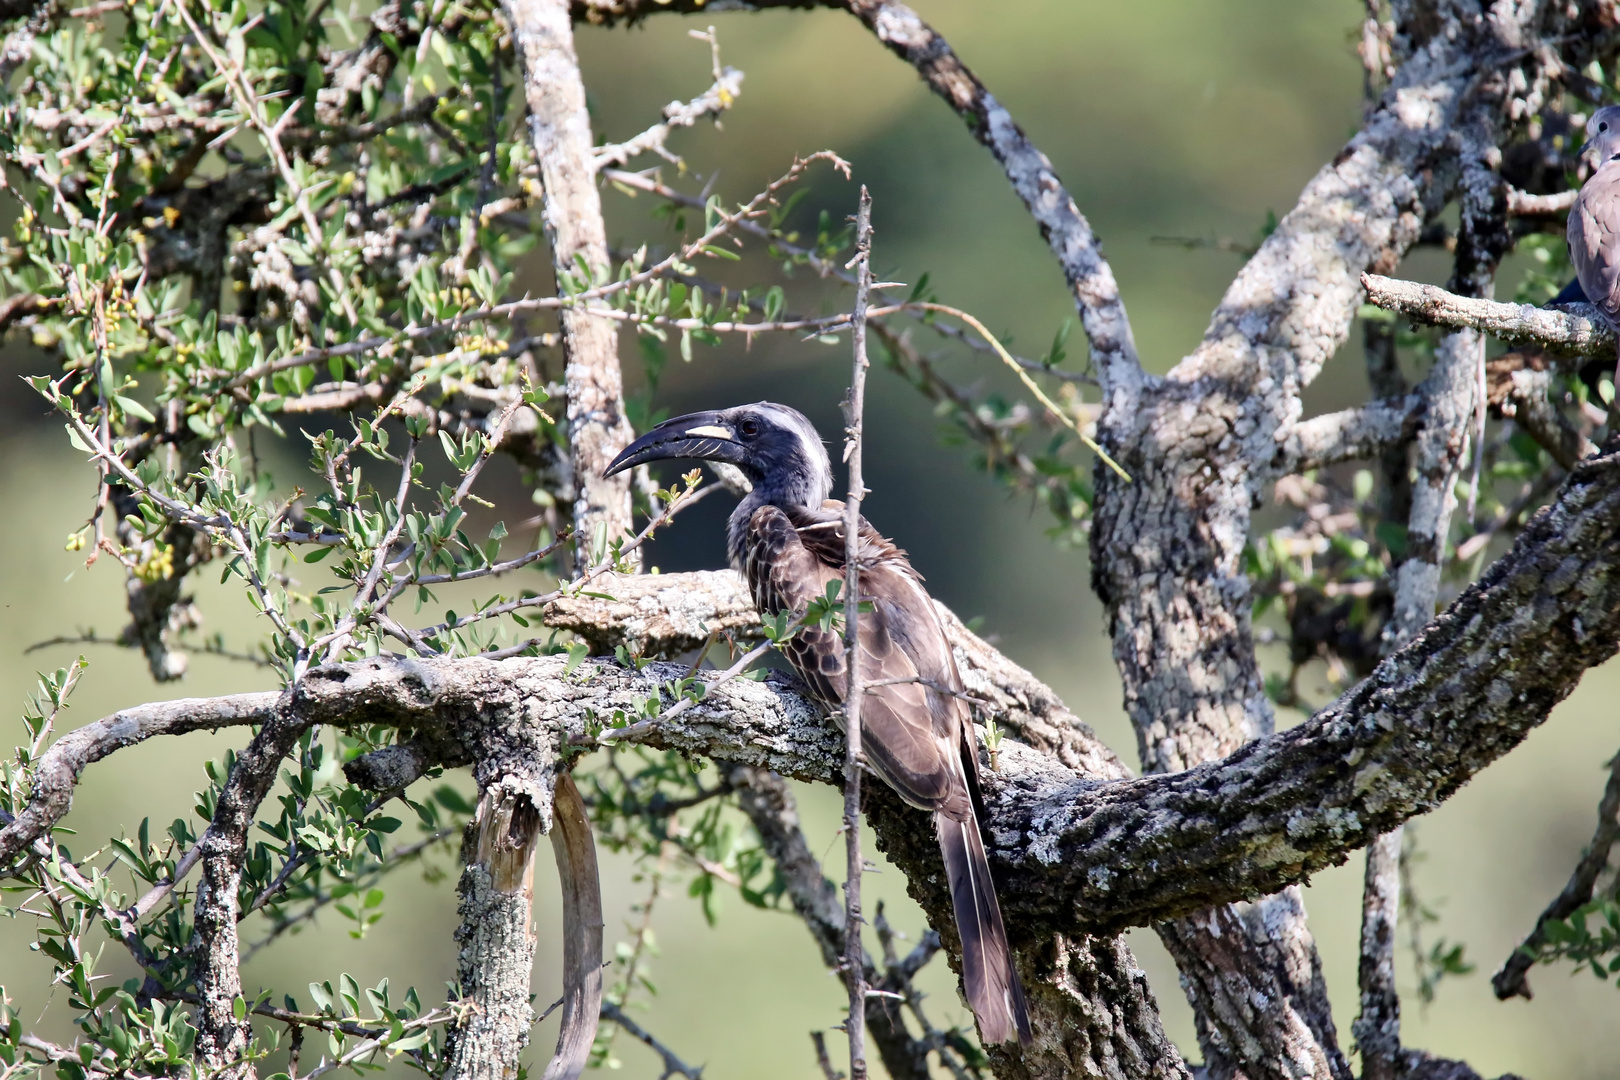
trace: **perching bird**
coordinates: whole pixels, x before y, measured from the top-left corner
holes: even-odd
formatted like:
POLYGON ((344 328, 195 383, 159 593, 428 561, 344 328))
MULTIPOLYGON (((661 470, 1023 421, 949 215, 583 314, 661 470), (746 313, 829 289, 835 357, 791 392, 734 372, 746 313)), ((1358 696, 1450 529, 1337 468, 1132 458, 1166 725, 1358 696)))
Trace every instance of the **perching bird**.
POLYGON ((1597 110, 1586 124, 1588 143, 1581 149, 1596 148, 1598 164, 1580 190, 1567 222, 1567 243, 1578 281, 1587 299, 1597 307, 1612 327, 1620 331, 1620 106, 1609 106, 1597 110))
MULTIPOLYGON (((1011 955, 978 824, 976 808, 981 803, 976 739, 952 652, 931 601, 905 554, 861 519, 858 599, 873 606, 857 620, 862 681, 869 684, 861 706, 862 746, 868 765, 908 803, 933 812, 962 945, 964 985, 984 1043, 1031 1042, 1027 1007, 1011 955)), ((846 548, 840 503, 828 501, 832 480, 830 460, 813 425, 802 413, 781 405, 763 402, 727 410, 696 413, 663 422, 626 448, 606 470, 607 476, 652 460, 683 458, 727 463, 741 469, 753 486, 728 519, 729 560, 747 579, 756 607, 763 613, 789 612, 801 617, 812 600, 825 596, 828 582, 844 580, 846 548)), ((845 646, 839 633, 806 626, 782 647, 788 661, 840 722, 847 687, 845 646)))

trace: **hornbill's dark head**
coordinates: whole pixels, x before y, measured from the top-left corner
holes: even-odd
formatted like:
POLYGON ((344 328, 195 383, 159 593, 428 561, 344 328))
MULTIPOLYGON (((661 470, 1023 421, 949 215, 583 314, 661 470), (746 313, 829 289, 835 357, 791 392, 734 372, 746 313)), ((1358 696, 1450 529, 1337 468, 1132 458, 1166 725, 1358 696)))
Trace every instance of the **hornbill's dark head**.
POLYGON ((663 459, 696 459, 724 463, 739 467, 754 487, 745 504, 755 507, 766 504, 811 509, 818 508, 831 492, 832 476, 828 455, 814 427, 802 413, 783 405, 761 402, 725 410, 699 412, 675 418, 656 426, 624 450, 607 468, 605 475, 611 475, 643 463, 663 459))

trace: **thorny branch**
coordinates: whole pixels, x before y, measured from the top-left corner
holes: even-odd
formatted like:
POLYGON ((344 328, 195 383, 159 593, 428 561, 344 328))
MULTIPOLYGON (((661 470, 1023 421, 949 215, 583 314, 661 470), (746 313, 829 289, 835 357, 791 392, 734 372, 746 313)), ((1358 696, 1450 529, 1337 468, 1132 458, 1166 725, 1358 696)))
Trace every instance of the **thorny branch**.
POLYGON ((866 989, 861 882, 866 869, 861 850, 862 706, 865 693, 859 632, 861 565, 860 505, 867 494, 862 473, 865 388, 867 371, 866 329, 871 285, 871 198, 863 184, 858 205, 854 265, 857 277, 855 304, 852 319, 853 373, 845 405, 846 435, 844 458, 848 471, 848 493, 842 510, 845 541, 844 618, 846 689, 844 705, 845 756, 843 829, 846 849, 844 976, 848 987, 849 1003, 845 1024, 850 1054, 850 1080, 864 1080, 866 1073, 865 1042, 866 989))

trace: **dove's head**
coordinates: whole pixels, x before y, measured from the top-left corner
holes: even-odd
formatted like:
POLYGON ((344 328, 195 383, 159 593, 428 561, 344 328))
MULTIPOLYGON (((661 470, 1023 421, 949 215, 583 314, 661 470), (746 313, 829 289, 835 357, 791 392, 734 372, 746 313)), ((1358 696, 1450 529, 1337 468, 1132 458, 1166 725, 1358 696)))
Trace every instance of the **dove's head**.
POLYGON ((1594 149, 1599 166, 1620 156, 1620 106, 1606 106, 1596 111, 1586 124, 1587 143, 1582 148, 1583 153, 1588 149, 1594 149))

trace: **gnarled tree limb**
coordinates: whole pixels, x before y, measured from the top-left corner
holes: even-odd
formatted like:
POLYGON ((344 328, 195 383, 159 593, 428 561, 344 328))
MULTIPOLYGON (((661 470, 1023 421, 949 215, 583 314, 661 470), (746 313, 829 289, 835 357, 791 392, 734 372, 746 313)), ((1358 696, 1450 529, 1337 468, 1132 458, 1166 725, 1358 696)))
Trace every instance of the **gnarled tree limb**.
MULTIPOLYGON (((986 770, 989 842, 1005 888, 1009 922, 1020 936, 1112 931, 1275 890, 1341 860, 1402 820, 1427 811, 1538 726, 1585 672, 1620 647, 1620 452, 1583 462, 1507 553, 1422 633, 1383 662, 1371 676, 1308 722, 1188 771, 1108 782, 1080 776, 1042 752, 1006 744, 997 770, 986 770)), ((381 657, 312 671, 290 699, 305 721, 388 724, 412 730, 418 751, 446 767, 478 762, 484 776, 547 745, 586 746, 592 719, 630 708, 685 668, 655 663, 638 672, 591 660, 565 675, 566 658, 430 660, 381 657)), ((775 675, 762 682, 733 681, 672 722, 643 731, 639 742, 692 755, 738 761, 814 782, 836 783, 843 751, 837 732, 789 681, 775 675)), ((891 849, 934 844, 925 820, 912 812, 876 806, 872 820, 891 849)))
POLYGON ((1538 345, 1567 357, 1613 359, 1617 350, 1615 332, 1591 304, 1570 304, 1555 309, 1462 296, 1436 286, 1404 281, 1370 273, 1362 275, 1368 303, 1423 323, 1449 327, 1467 327, 1481 330, 1508 344, 1538 345))
POLYGON ((27 806, 0 831, 0 867, 4 867, 63 818, 71 806, 73 791, 84 768, 117 751, 159 735, 178 735, 196 731, 264 723, 274 716, 282 695, 271 691, 204 699, 183 699, 139 705, 87 724, 57 739, 36 764, 31 779, 31 798, 27 806))

